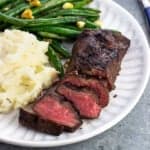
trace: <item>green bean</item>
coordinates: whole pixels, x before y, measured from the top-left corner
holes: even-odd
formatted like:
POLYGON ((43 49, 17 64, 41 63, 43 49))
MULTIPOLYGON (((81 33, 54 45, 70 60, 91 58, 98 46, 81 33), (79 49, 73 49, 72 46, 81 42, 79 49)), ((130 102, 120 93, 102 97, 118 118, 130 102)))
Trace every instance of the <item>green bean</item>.
MULTIPOLYGON (((18 14, 24 10, 28 8, 29 8, 33 7, 27 3, 23 1, 22 1, 20 4, 20 0, 19 1, 19 2, 16 2, 18 3, 14 5, 17 6, 7 11, 5 14, 10 16, 14 16, 18 14)), ((43 4, 45 3, 49 0, 44 0, 40 2, 43 4)))
POLYGON ((42 4, 43 4, 49 1, 50 0, 40 0, 42 4))
POLYGON ((53 8, 62 4, 66 2, 71 2, 75 0, 52 0, 48 1, 48 2, 44 4, 40 7, 33 9, 33 13, 34 15, 42 12, 51 8, 53 8))
POLYGON ((27 3, 22 3, 18 5, 12 9, 11 9, 4 14, 11 16, 14 16, 18 14, 24 10, 30 7, 27 3))
POLYGON ((47 55, 49 58, 49 60, 52 66, 55 67, 56 70, 60 72, 60 74, 61 78, 64 74, 64 69, 60 59, 59 58, 52 47, 51 48, 50 44, 48 50, 47 55))
POLYGON ((65 16, 71 16, 69 15, 74 16, 83 16, 88 17, 86 16, 91 17, 99 17, 99 14, 97 13, 86 10, 82 10, 82 11, 79 9, 68 9, 70 10, 62 9, 64 10, 60 10, 58 11, 52 12, 45 17, 50 17, 65 16))
POLYGON ((16 0, 16 1, 12 3, 12 2, 7 4, 7 5, 4 6, 1 10, 1 12, 5 12, 9 11, 9 10, 14 8, 15 7, 21 3, 19 2, 23 3, 22 2, 21 0, 16 0))
MULTIPOLYGON (((36 15, 35 16, 39 18, 42 18, 40 17, 44 18, 47 16, 50 16, 48 15, 54 12, 59 11, 62 7, 61 6, 57 6, 57 7, 51 9, 40 13, 36 15)), ((48 18, 50 17, 47 17, 48 18)))
POLYGON ((81 8, 85 6, 86 5, 87 5, 93 1, 91 0, 81 0, 83 1, 75 2, 74 1, 75 8, 81 8))
POLYGON ((69 16, 57 18, 41 19, 22 19, 16 18, 9 16, 6 15, 0 12, 0 21, 1 21, 12 24, 18 26, 22 26, 27 27, 34 26, 53 25, 64 23, 75 23, 76 21, 83 20, 81 17, 71 17, 69 16))
MULTIPOLYGON (((21 5, 23 1, 19 0, 18 0, 12 3, 10 3, 6 6, 5 6, 1 12, 2 12, 11 16, 16 15, 18 14, 16 13, 19 13, 18 9, 19 11, 18 6, 20 6, 20 3, 21 5)), ((1 23, 0 28, 1 29, 2 29, 8 26, 8 24, 6 23, 1 23)), ((22 4, 21 7, 22 9, 22 4)))
POLYGON ((12 3, 11 5, 10 3, 6 5, 0 9, 1 12, 4 13, 11 9, 12 7, 12 3))
POLYGON ((2 7, 6 4, 12 0, 0 0, 0 7, 2 7))
POLYGON ((101 17, 97 16, 99 17, 87 17, 86 19, 92 22, 98 21, 97 20, 101 17))
POLYGON ((59 54, 65 58, 70 58, 71 55, 68 50, 61 45, 58 41, 54 40, 52 40, 51 46, 53 47, 55 51, 59 53, 59 54))
MULTIPOLYGON (((22 11, 28 8, 31 8, 32 6, 28 4, 30 3, 28 3, 23 0, 19 0, 14 2, 10 4, 9 3, 10 7, 15 6, 11 9, 9 10, 4 14, 11 16, 15 16, 16 15, 22 11)), ((41 3, 43 4, 49 1, 47 0, 42 0, 41 3)))
POLYGON ((88 20, 86 20, 86 27, 89 28, 97 29, 101 27, 98 26, 94 23, 88 20))
POLYGON ((72 23, 74 24, 59 24, 59 28, 60 27, 66 28, 78 31, 82 31, 82 29, 77 27, 76 24, 72 23))
POLYGON ((85 7, 84 9, 84 7, 79 9, 82 10, 80 11, 84 10, 88 11, 92 13, 101 13, 101 11, 97 9, 91 8, 89 8, 85 7))
POLYGON ((28 28, 29 31, 42 32, 47 32, 57 34, 64 36, 74 37, 80 34, 82 32, 79 31, 67 28, 56 26, 39 26, 41 27, 36 27, 28 28))
POLYGON ((66 40, 67 38, 68 37, 61 36, 57 34, 50 33, 46 32, 37 32, 38 35, 44 38, 49 38, 61 40, 66 40))

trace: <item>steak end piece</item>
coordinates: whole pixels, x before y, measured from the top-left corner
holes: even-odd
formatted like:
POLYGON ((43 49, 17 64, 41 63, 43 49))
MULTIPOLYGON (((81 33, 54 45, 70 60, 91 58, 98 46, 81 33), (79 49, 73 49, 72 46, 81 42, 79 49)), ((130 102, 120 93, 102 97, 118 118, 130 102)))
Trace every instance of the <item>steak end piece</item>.
POLYGON ((75 71, 76 70, 80 73, 86 74, 92 76, 94 76, 101 79, 105 79, 108 83, 109 87, 110 90, 114 88, 114 83, 119 72, 121 64, 121 62, 128 49, 130 45, 130 40, 125 37, 121 33, 108 30, 86 30, 82 32, 82 33, 78 38, 74 45, 73 50, 73 55, 68 70, 67 68, 67 72, 75 71))
POLYGON ((71 105, 70 103, 66 102, 60 97, 58 95, 54 95, 50 94, 48 95, 46 95, 34 105, 33 109, 37 114, 39 116, 42 118, 51 122, 53 122, 62 126, 64 126, 65 130, 68 131, 72 132, 78 128, 82 123, 82 122, 79 117, 77 113, 71 105))
POLYGON ((28 107, 21 109, 20 108, 19 119, 19 123, 24 126, 31 129, 41 132, 54 135, 57 136, 61 134, 63 132, 64 128, 64 127, 44 119, 39 117, 38 115, 34 113, 31 106, 28 106, 28 107))
POLYGON ((98 118, 99 115, 101 111, 101 107, 102 106, 98 105, 97 101, 97 97, 89 91, 88 92, 84 91, 77 91, 68 87, 64 86, 65 85, 60 85, 59 87, 58 85, 57 92, 60 94, 66 98, 66 99, 72 103, 73 103, 74 106, 78 111, 81 117, 87 119, 93 119, 98 118))

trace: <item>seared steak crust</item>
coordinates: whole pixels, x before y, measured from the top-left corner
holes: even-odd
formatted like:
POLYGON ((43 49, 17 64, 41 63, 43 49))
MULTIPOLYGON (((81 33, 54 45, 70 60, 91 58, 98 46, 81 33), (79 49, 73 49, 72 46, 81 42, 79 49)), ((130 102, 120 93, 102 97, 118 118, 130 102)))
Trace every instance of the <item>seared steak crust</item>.
POLYGON ((51 122, 40 117, 32 111, 32 108, 29 109, 31 109, 30 111, 26 109, 20 109, 19 122, 22 125, 28 128, 41 132, 54 135, 58 136, 59 135, 63 132, 64 128, 64 126, 59 125, 53 122, 51 122))
POLYGON ((98 30, 100 31, 94 30, 85 30, 79 37, 74 45, 73 50, 73 55, 71 61, 71 62, 67 71, 68 72, 76 70, 80 73, 86 74, 92 76, 94 76, 98 78, 105 78, 108 83, 110 89, 114 89, 114 83, 119 72, 122 59, 127 51, 128 48, 130 44, 130 41, 120 33, 118 32, 111 31, 107 30, 98 30))

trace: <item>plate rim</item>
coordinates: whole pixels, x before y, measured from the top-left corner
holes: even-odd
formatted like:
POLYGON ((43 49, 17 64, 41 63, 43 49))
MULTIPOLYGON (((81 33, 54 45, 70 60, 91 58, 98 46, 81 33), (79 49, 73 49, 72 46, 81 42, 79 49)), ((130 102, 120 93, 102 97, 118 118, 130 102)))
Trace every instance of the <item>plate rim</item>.
POLYGON ((145 74, 143 75, 145 80, 144 79, 143 83, 137 92, 138 93, 136 96, 134 101, 128 107, 124 113, 122 113, 119 115, 114 119, 108 123, 104 125, 101 129, 99 128, 94 131, 93 132, 82 135, 77 138, 64 140, 60 141, 61 142, 56 141, 52 141, 48 142, 49 141, 36 142, 20 140, 17 140, 6 137, 0 137, 0 141, 6 143, 14 145, 29 147, 55 147, 67 145, 76 143, 87 140, 100 134, 106 131, 111 128, 117 124, 127 116, 132 110, 140 100, 147 86, 149 79, 150 74, 150 70, 148 69, 147 69, 150 64, 150 50, 149 46, 148 41, 144 32, 140 25, 133 15, 132 15, 124 8, 114 1, 112 0, 110 0, 108 1, 112 3, 112 5, 118 8, 126 14, 136 25, 140 33, 143 37, 145 53, 144 54, 146 59, 144 60, 147 65, 145 66, 143 70, 144 70, 145 74))

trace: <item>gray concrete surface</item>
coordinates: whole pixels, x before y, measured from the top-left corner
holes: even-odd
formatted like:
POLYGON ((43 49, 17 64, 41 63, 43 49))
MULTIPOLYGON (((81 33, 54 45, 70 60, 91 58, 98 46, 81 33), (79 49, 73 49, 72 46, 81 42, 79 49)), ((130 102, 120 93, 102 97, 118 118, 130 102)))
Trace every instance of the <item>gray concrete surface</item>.
MULTIPOLYGON (((130 114, 122 121, 114 127, 109 130, 106 132, 96 137, 84 142, 67 146, 63 147, 53 148, 44 149, 42 148, 39 150, 92 150, 150 150, 150 82, 143 96, 142 97, 140 102, 130 114)), ((137 2, 137 0, 114 0, 124 7, 133 15, 134 15, 139 22, 142 26, 148 38, 149 34, 148 31, 145 25, 145 21, 144 21, 142 12, 137 2)), ((17 147, 10 145, 0 143, 0 150, 33 150, 33 148, 25 148, 17 147)))

